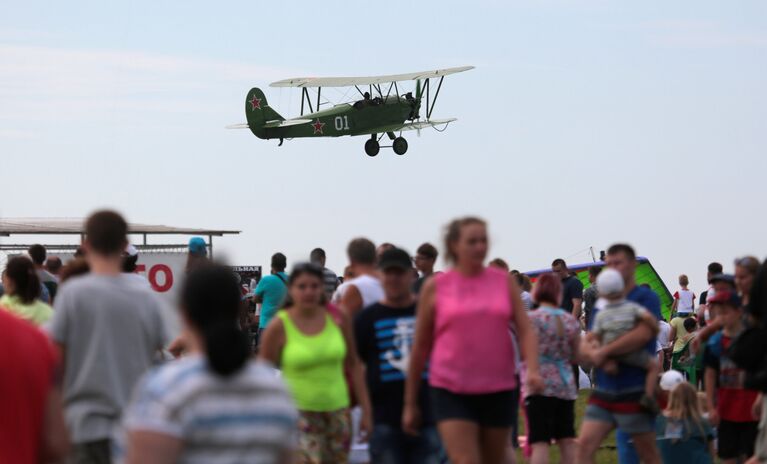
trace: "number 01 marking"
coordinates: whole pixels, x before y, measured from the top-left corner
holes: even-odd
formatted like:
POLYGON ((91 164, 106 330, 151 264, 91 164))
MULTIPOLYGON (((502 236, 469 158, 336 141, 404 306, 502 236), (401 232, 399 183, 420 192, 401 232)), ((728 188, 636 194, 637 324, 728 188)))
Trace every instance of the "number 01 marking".
POLYGON ((334 125, 336 130, 340 131, 341 130, 348 130, 350 129, 348 121, 348 116, 337 116, 334 121, 334 125))

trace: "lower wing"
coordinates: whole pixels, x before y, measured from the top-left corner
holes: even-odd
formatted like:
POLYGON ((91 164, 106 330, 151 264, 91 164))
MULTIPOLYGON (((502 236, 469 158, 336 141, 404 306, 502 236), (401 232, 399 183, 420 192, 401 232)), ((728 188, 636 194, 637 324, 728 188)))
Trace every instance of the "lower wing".
POLYGON ((418 121, 406 123, 389 125, 366 130, 355 134, 356 135, 404 131, 409 130, 419 130, 430 127, 445 126, 445 128, 448 124, 457 120, 457 118, 449 118, 438 120, 418 121))
MULTIPOLYGON (((288 120, 277 120, 267 121, 261 128, 275 128, 292 126, 296 125, 307 124, 312 122, 312 120, 306 119, 292 119, 288 120)), ((246 123, 239 124, 229 125, 224 128, 228 129, 248 129, 249 125, 246 123)))

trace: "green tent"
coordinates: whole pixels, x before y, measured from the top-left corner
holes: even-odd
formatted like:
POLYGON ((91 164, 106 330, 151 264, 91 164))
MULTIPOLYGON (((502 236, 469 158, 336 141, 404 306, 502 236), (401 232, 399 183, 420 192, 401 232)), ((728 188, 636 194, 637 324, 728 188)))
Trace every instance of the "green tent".
MULTIPOLYGON (((673 302, 672 295, 648 259, 644 257, 637 257, 638 264, 636 272, 636 281, 638 285, 649 285, 652 290, 657 294, 661 302, 661 312, 664 318, 668 320, 670 315, 673 302)), ((590 286, 588 275, 588 268, 595 266, 606 266, 602 260, 596 262, 592 262, 568 266, 570 271, 574 273, 584 285, 584 289, 590 286)), ((538 276, 552 270, 549 268, 525 273, 534 281, 538 276)))

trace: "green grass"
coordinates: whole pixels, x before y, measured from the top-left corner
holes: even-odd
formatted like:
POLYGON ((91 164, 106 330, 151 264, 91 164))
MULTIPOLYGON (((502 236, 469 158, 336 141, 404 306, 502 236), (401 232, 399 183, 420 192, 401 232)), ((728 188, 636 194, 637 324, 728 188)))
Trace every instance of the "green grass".
MULTIPOLYGON (((602 446, 598 452, 596 458, 597 464, 618 464, 618 459, 614 431, 602 444, 602 446)), ((588 398, 591 390, 580 390, 575 405, 576 427, 576 432, 579 431, 587 403, 588 398)), ((552 446, 550 453, 550 462, 555 463, 560 461, 559 450, 557 446, 552 446)), ((523 457, 522 451, 518 449, 517 456, 517 462, 527 462, 523 457)), ((525 435, 525 425, 523 420, 520 420, 520 435, 525 435)))

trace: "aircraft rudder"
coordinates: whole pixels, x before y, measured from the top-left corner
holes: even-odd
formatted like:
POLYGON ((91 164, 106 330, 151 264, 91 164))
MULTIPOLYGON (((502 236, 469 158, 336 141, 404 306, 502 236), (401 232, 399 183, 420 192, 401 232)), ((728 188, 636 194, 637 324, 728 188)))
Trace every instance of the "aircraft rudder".
POLYGON ((252 130, 256 128, 261 128, 266 122, 274 120, 284 120, 284 118, 271 108, 268 104, 266 97, 261 89, 254 87, 248 92, 245 105, 247 121, 252 130))

